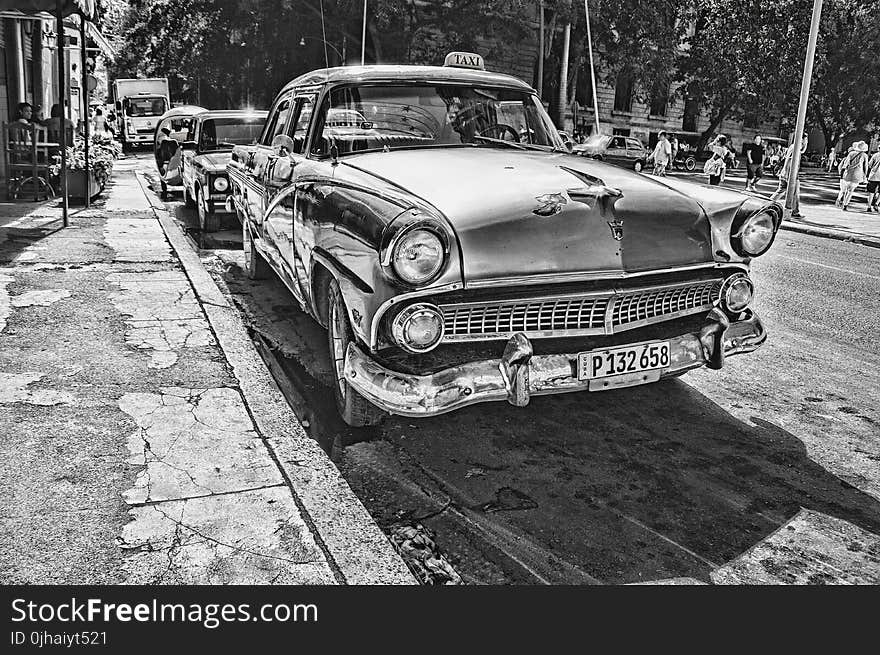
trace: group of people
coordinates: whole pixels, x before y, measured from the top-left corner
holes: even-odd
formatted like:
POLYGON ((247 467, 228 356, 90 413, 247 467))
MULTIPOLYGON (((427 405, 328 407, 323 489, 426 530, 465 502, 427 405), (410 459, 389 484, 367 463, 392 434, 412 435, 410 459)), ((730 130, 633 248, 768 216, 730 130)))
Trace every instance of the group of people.
POLYGON ((673 168, 679 152, 680 146, 677 137, 670 139, 668 135, 665 131, 661 131, 658 136, 658 141, 651 155, 648 157, 648 161, 653 161, 653 174, 659 176, 665 176, 667 170, 673 168))
POLYGON ((21 102, 16 107, 17 118, 9 124, 9 130, 10 138, 16 138, 22 141, 28 141, 33 127, 38 126, 46 129, 50 141, 58 141, 62 125, 72 131, 73 124, 69 119, 63 118, 60 104, 53 104, 49 119, 43 119, 41 107, 36 108, 28 102, 21 102))
POLYGON ((839 191, 835 205, 843 210, 847 211, 852 200, 853 193, 860 184, 867 183, 867 206, 865 211, 880 213, 880 144, 870 158, 868 154, 869 147, 866 142, 860 140, 852 144, 847 153, 837 164, 837 170, 840 176, 839 191))

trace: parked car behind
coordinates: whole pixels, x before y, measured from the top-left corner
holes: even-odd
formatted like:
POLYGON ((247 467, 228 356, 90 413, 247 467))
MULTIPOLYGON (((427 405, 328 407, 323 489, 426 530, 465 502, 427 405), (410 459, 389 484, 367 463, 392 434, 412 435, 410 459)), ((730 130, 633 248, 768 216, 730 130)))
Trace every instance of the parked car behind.
POLYGON ((198 212, 199 226, 203 232, 214 232, 221 226, 221 213, 227 212, 226 200, 230 192, 226 166, 234 146, 255 143, 262 130, 268 112, 248 110, 213 110, 194 114, 182 148, 181 176, 184 189, 184 198, 188 206, 195 206, 198 212))
POLYGON ((641 141, 637 138, 618 135, 593 135, 583 144, 574 145, 573 153, 631 169, 639 172, 644 168, 648 153, 641 141))
MULTIPOLYGON (((301 307, 326 328, 335 402, 344 420, 354 427, 376 423, 389 413, 419 417, 439 414, 477 403, 503 400, 524 407, 533 395, 606 390, 654 382, 700 367, 721 368, 727 356, 753 351, 767 338, 763 324, 750 307, 754 288, 748 274, 750 261, 770 249, 782 217, 779 204, 724 189, 703 187, 670 177, 660 180, 568 152, 534 90, 519 79, 476 68, 377 65, 320 69, 291 80, 277 95, 257 144, 236 146, 228 165, 234 209, 242 223, 245 267, 253 279, 277 273, 301 307)), ((481 62, 477 55, 458 55, 452 61, 481 62)))
POLYGON ((167 197, 169 186, 181 187, 179 144, 185 140, 194 115, 206 111, 205 108, 193 105, 185 105, 172 108, 163 114, 157 122, 154 134, 153 150, 160 178, 161 192, 163 200, 167 197), (177 144, 177 148, 164 147, 165 153, 160 152, 160 138, 163 128, 170 129, 169 138, 177 144))

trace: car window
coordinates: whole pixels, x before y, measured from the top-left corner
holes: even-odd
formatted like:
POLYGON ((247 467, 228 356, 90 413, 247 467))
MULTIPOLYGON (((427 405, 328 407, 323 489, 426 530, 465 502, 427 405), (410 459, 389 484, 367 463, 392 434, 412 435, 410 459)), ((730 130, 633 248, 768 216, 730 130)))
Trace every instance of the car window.
POLYGON ((275 109, 272 113, 270 118, 267 122, 260 143, 264 145, 270 146, 277 135, 284 133, 284 131, 291 108, 291 97, 287 96, 278 102, 275 109))
POLYGON ((335 143, 340 155, 367 150, 389 150, 397 148, 474 146, 497 147, 503 141, 542 146, 562 146, 558 134, 535 96, 524 90, 476 86, 462 84, 400 83, 377 84, 337 87, 329 93, 316 125, 321 138, 313 140, 313 152, 325 155, 331 142, 335 143))
POLYGON ((202 121, 199 139, 199 150, 229 150, 238 145, 247 145, 255 142, 263 127, 263 119, 258 116, 247 115, 243 116, 208 118, 202 121))
POLYGON ((615 149, 620 149, 624 148, 624 143, 623 139, 619 137, 615 137, 610 142, 608 147, 615 149))
POLYGON ((294 118, 291 122, 288 133, 294 144, 293 151, 300 154, 304 152, 307 139, 309 125, 313 114, 315 97, 313 96, 303 96, 295 99, 294 118))
POLYGON ((643 148, 642 143, 635 139, 627 139, 626 141, 628 149, 637 150, 642 150, 643 148))
POLYGON ((192 119, 188 126, 186 137, 186 141, 195 141, 198 124, 198 119, 192 119))

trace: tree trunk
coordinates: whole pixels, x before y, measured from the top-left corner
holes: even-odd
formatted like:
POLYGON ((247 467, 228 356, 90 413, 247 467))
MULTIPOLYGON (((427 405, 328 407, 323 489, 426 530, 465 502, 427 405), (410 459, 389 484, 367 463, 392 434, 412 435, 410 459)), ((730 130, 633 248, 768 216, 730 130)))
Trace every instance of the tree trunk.
POLYGON ((571 23, 566 23, 563 36, 563 48, 560 69, 560 75, 558 99, 558 115, 557 128, 561 130, 565 127, 564 121, 568 95, 567 89, 568 83, 568 65, 570 42, 570 37, 571 23))
POLYGON ((703 149, 708 142, 711 136, 721 124, 733 105, 733 102, 728 102, 720 107, 716 115, 711 118, 709 126, 700 135, 697 146, 698 150, 703 149))

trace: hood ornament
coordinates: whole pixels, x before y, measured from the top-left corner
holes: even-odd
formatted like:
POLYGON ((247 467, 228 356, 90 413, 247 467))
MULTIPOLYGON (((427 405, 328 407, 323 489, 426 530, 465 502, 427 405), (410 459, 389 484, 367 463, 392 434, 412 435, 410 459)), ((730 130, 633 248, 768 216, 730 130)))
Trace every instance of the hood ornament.
POLYGON ((565 193, 547 193, 534 198, 541 204, 538 208, 533 210, 533 213, 539 216, 546 217, 552 216, 561 212, 564 205, 568 204, 568 199, 565 193))

